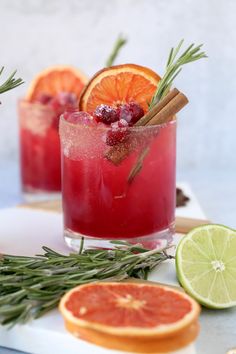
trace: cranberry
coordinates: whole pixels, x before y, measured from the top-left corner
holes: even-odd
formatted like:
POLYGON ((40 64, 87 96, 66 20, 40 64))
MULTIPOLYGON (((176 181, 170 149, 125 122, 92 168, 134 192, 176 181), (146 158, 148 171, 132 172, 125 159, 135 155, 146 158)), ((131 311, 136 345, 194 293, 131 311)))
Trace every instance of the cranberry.
POLYGON ((69 122, 75 124, 80 124, 92 126, 96 124, 92 116, 86 112, 78 111, 76 112, 66 112, 64 115, 65 119, 69 122))
POLYGON ((53 97, 50 95, 42 93, 43 94, 40 94, 36 100, 36 101, 42 103, 40 104, 46 105, 51 101, 53 97))
POLYGON ((130 102, 130 103, 123 104, 118 107, 118 111, 119 117, 120 119, 124 119, 131 125, 135 124, 144 114, 144 110, 143 109, 138 103, 134 102, 130 102))
POLYGON ((111 129, 107 132, 106 139, 106 144, 110 146, 116 145, 118 143, 123 141, 127 135, 128 133, 128 123, 126 120, 122 119, 118 121, 111 124, 111 129))
POLYGON ((126 120, 129 124, 131 122, 132 118, 132 113, 129 108, 129 104, 123 104, 118 107, 119 120, 120 119, 126 120))
POLYGON ((71 93, 68 93, 62 92, 58 94, 49 101, 50 106, 56 111, 60 110, 61 111, 63 112, 67 107, 75 107, 77 103, 77 99, 75 95, 71 93))
POLYGON ((53 97, 49 102, 48 104, 53 110, 56 114, 61 114, 63 112, 62 107, 58 99, 56 98, 58 97, 53 97))
POLYGON ((54 97, 50 95, 44 93, 38 96, 39 97, 35 100, 45 105, 49 105, 56 113, 61 113, 66 109, 64 108, 75 107, 77 106, 77 99, 75 94, 73 93, 61 92, 54 96, 54 97))
POLYGON ((111 127, 115 129, 120 128, 127 128, 129 125, 127 121, 123 119, 120 119, 120 120, 116 122, 111 124, 111 127))
POLYGON ((118 121, 119 117, 118 114, 117 109, 110 106, 108 105, 102 104, 98 106, 97 107, 94 112, 93 115, 97 120, 108 125, 117 121, 118 121))
POLYGON ((64 92, 60 92, 56 97, 58 101, 61 106, 75 106, 77 102, 77 99, 75 94, 73 93, 64 92))

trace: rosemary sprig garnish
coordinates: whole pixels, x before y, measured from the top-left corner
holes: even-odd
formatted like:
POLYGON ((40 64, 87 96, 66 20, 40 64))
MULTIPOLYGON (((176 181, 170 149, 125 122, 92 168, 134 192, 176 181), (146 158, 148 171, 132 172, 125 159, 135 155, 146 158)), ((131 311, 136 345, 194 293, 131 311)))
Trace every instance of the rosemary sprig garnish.
MULTIPOLYGON (((23 80, 21 78, 15 79, 15 76, 16 72, 15 70, 1 86, 0 84, 0 94, 1 94, 5 92, 15 88, 22 84, 23 84, 23 80)), ((3 66, 0 70, 0 77, 3 72, 4 68, 3 66)))
POLYGON ((160 250, 149 250, 137 244, 133 245, 126 242, 114 241, 114 249, 89 249, 83 250, 79 253, 75 253, 68 255, 64 255, 52 250, 47 247, 43 247, 44 254, 33 257, 2 255, 0 258, 0 323, 4 325, 8 325, 12 326, 18 323, 25 323, 32 319, 38 318, 57 306, 64 293, 75 286, 91 282, 110 280, 111 281, 120 281, 132 277, 146 279, 149 272, 162 262, 173 257, 166 253, 167 248, 160 250))
POLYGON ((127 43, 127 39, 121 35, 120 34, 116 41, 112 50, 112 51, 109 56, 106 62, 105 66, 108 67, 112 66, 119 53, 121 48, 127 43))
POLYGON ((167 61, 165 74, 159 83, 157 89, 152 98, 149 108, 150 109, 164 97, 168 93, 173 82, 176 77, 182 70, 182 66, 188 63, 196 61, 203 58, 207 57, 206 53, 200 50, 203 44, 197 46, 193 43, 181 54, 179 55, 180 50, 184 42, 183 38, 179 43, 176 48, 171 48, 167 61))
MULTIPOLYGON (((182 70, 182 66, 188 63, 196 61, 203 58, 206 58, 207 56, 205 52, 201 51, 202 44, 196 46, 193 42, 182 54, 178 55, 184 42, 183 38, 179 43, 176 48, 171 48, 167 61, 165 74, 159 82, 157 88, 156 92, 155 92, 149 105, 149 110, 154 106, 163 98, 164 98, 169 91, 173 82, 176 77, 182 70)), ((130 184, 134 179, 137 174, 141 171, 144 159, 147 154, 147 152, 143 158, 144 151, 145 153, 148 148, 146 146, 145 150, 140 153, 135 164, 132 168, 128 177, 128 183, 130 184)))

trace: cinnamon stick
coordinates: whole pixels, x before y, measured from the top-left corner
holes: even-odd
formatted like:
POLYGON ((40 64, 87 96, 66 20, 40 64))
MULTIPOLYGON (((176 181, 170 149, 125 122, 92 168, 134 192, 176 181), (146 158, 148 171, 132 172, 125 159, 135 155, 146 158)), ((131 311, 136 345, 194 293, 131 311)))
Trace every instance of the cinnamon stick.
POLYGON ((175 88, 171 91, 157 104, 141 118, 135 123, 135 126, 142 126, 147 125, 148 122, 168 104, 169 104, 172 99, 176 96, 178 95, 179 91, 177 88, 175 88))
MULTIPOLYGON (((133 126, 142 126, 157 125, 161 124, 166 123, 172 120, 174 115, 182 109, 188 102, 187 97, 176 89, 174 89, 168 93, 163 100, 158 103, 145 115, 133 126)), ((113 163, 113 164, 118 165, 135 149, 132 143, 132 135, 126 139, 127 140, 110 148, 105 157, 113 163)))
POLYGON ((168 122, 172 120, 174 115, 180 111, 188 102, 187 98, 184 94, 179 92, 176 96, 155 115, 150 119, 146 125, 154 125, 163 124, 168 122))

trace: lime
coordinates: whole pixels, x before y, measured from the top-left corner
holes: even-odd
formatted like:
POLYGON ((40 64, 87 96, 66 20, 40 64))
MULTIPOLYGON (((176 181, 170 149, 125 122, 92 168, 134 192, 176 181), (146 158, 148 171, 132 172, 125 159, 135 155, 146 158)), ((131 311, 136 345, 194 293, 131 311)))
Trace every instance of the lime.
POLYGON ((176 269, 178 280, 188 294, 195 298, 198 302, 207 307, 219 309, 236 306, 236 231, 221 225, 215 225, 211 224, 198 227, 189 232, 180 242, 176 251, 176 269))

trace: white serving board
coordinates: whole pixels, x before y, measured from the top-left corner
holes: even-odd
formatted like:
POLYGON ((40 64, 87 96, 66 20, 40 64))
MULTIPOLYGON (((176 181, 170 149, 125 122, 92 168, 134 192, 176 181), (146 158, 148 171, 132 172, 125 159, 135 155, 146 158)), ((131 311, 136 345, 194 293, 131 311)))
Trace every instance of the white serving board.
MULTIPOLYGON (((27 255, 33 255, 42 253, 41 249, 42 244, 64 253, 68 253, 68 248, 65 246, 62 235, 62 215, 55 213, 28 209, 12 208, 0 210, 0 253, 6 254, 27 255)), ((54 310, 43 317, 28 324, 15 327, 8 331, 5 327, 0 327, 0 346, 2 346, 35 354, 51 354, 53 352, 57 354, 85 354, 93 354, 122 353, 117 351, 105 349, 75 338, 64 330, 63 320, 58 311, 54 310)), ((171 261, 167 261, 159 266, 157 271, 154 271, 148 279, 173 285, 177 285, 174 263, 171 261)), ((204 219, 204 214, 190 188, 186 185, 180 186, 184 188, 185 193, 190 196, 191 200, 187 207, 177 209, 177 215, 193 217, 204 219)), ((188 349, 175 352, 177 354, 195 354, 194 346, 191 345, 188 349)), ((178 242, 178 235, 176 235, 175 242, 178 242)))

